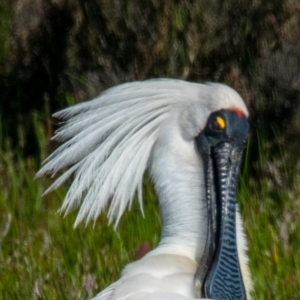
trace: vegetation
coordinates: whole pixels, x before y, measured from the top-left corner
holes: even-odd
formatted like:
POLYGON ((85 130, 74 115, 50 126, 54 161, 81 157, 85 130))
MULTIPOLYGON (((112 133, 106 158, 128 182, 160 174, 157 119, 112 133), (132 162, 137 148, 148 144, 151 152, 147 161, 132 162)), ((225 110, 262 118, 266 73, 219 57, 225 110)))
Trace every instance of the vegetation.
MULTIPOLYGON (((151 183, 146 176, 144 186, 145 219, 140 213, 137 201, 130 212, 126 213, 116 231, 108 224, 105 216, 101 216, 95 224, 73 228, 76 212, 63 218, 57 211, 61 204, 67 189, 67 185, 41 199, 41 195, 52 180, 48 178, 34 180, 35 174, 39 167, 40 159, 46 157, 49 148, 45 124, 50 122, 40 114, 34 113, 36 133, 40 142, 39 146, 41 158, 23 158, 14 154, 10 149, 10 145, 2 141, 0 180, 0 299, 85 299, 94 295, 118 277, 123 266, 134 259, 136 251, 143 241, 149 241, 153 247, 158 243, 160 232, 160 219, 157 202, 151 183)), ((249 176, 249 152, 251 141, 251 137, 245 156, 245 165, 241 179, 239 198, 250 248, 250 264, 254 280, 254 299, 297 299, 300 289, 300 264, 299 247, 300 243, 299 202, 300 188, 295 186, 293 190, 287 190, 282 186, 273 186, 272 180, 265 179, 259 184, 249 176)), ((267 146, 262 142, 261 147, 260 164, 268 164, 267 146)), ((277 158, 282 162, 282 157, 277 158)))
POLYGON ((52 178, 34 179, 35 174, 53 146, 48 141, 57 125, 50 117, 51 113, 61 108, 93 97, 105 88, 122 82, 157 77, 170 77, 198 81, 222 81, 236 88, 246 101, 251 113, 252 132, 248 144, 240 187, 239 200, 249 243, 250 264, 254 280, 254 299, 298 299, 300 295, 300 188, 299 131, 300 96, 299 81, 300 57, 300 8, 298 0, 274 0, 266 1, 240 0, 238 5, 232 0, 175 1, 105 0, 1 0, 0 5, 0 269, 0 299, 85 299, 96 293, 118 277, 123 266, 134 259, 136 250, 146 239, 154 247, 158 241, 160 233, 160 218, 154 191, 146 176, 144 186, 145 220, 141 215, 137 204, 125 215, 116 231, 107 224, 105 215, 95 223, 73 229, 76 212, 64 217, 57 213, 69 184, 42 198, 42 192, 51 184, 52 178))

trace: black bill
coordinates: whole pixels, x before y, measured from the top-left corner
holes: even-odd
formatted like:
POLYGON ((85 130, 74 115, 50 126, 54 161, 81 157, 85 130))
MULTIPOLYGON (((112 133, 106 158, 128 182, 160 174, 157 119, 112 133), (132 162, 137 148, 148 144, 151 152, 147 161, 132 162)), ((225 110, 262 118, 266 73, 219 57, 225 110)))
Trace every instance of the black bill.
POLYGON ((245 288, 240 267, 237 249, 236 226, 236 198, 239 170, 242 154, 246 141, 249 127, 247 117, 234 111, 222 110, 213 113, 208 120, 207 124, 203 132, 196 137, 196 142, 197 148, 202 157, 205 172, 207 210, 207 234, 206 245, 195 276, 195 289, 197 297, 202 297, 214 299, 235 299, 242 300, 247 299, 245 288))

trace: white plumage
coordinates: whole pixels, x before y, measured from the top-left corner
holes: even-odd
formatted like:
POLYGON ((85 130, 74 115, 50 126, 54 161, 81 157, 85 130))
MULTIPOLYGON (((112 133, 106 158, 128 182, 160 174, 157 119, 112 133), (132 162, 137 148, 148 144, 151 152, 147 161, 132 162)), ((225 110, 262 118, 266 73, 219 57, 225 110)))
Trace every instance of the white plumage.
MULTIPOLYGON (((63 203, 62 210, 67 212, 76 207, 80 207, 75 225, 84 220, 88 222, 96 219, 106 206, 110 202, 109 220, 118 223, 126 207, 130 206, 136 190, 141 208, 143 211, 142 188, 143 173, 148 169, 154 182, 162 212, 163 222, 162 237, 158 247, 139 260, 128 265, 124 270, 120 279, 98 295, 95 299, 108 299, 112 300, 123 299, 194 299, 193 278, 205 246, 206 230, 206 208, 202 160, 195 150, 194 138, 203 130, 210 113, 222 109, 236 109, 248 115, 246 107, 239 95, 232 89, 224 85, 211 83, 207 84, 199 84, 176 80, 160 79, 129 83, 114 87, 106 91, 94 100, 82 103, 59 112, 53 115, 63 121, 63 126, 56 133, 53 139, 63 143, 45 162, 38 175, 55 174, 62 169, 69 168, 46 192, 52 191, 72 175, 74 179, 63 203)), ((251 284, 245 251, 246 245, 239 214, 237 211, 238 254, 246 290, 249 297, 251 284)))

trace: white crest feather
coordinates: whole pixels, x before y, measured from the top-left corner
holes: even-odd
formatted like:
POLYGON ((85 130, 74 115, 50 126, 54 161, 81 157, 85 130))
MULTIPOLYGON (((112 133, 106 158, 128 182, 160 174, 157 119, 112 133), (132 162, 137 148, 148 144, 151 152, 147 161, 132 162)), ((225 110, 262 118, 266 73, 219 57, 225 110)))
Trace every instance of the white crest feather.
POLYGON ((137 189, 139 202, 142 210, 142 185, 143 175, 149 163, 153 148, 159 136, 160 128, 174 109, 178 108, 178 103, 189 105, 189 103, 201 102, 201 96, 206 97, 212 92, 209 86, 177 80, 160 79, 129 83, 117 86, 108 90, 92 101, 82 103, 58 112, 54 116, 63 121, 63 125, 56 133, 53 140, 64 143, 47 158, 37 176, 48 174, 54 175, 64 168, 69 168, 64 174, 59 177, 45 193, 49 192, 55 189, 71 176, 75 177, 62 206, 62 210, 66 212, 76 207, 81 207, 75 225, 84 220, 88 221, 96 219, 110 201, 110 206, 108 218, 110 223, 114 219, 118 223, 126 207, 131 203, 137 189))

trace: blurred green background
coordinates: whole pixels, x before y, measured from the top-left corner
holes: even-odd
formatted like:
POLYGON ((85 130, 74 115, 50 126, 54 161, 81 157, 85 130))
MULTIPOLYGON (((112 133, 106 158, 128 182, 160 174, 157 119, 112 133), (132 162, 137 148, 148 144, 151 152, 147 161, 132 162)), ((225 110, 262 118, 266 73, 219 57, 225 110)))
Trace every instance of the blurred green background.
POLYGON ((57 146, 50 143, 50 138, 58 125, 51 117, 52 113, 69 105, 93 98, 106 88, 124 82, 159 77, 178 78, 196 82, 211 81, 224 82, 235 88, 243 97, 251 114, 251 132, 245 156, 241 179, 239 199, 249 245, 250 264, 254 282, 253 299, 300 299, 300 189, 299 185, 300 105, 300 2, 296 0, 176 0, 76 0, 0 0, 0 269, 0 299, 87 299, 117 278, 123 266, 135 258, 135 251, 145 240, 155 247, 160 235, 160 218, 154 191, 149 180, 145 177, 145 220, 141 215, 137 204, 125 215, 116 232, 108 226, 106 216, 101 216, 95 225, 72 228, 76 212, 64 218, 56 213, 62 203, 68 184, 42 199, 41 194, 51 182, 52 178, 33 179, 42 161, 57 146))

